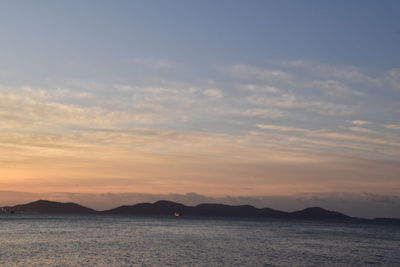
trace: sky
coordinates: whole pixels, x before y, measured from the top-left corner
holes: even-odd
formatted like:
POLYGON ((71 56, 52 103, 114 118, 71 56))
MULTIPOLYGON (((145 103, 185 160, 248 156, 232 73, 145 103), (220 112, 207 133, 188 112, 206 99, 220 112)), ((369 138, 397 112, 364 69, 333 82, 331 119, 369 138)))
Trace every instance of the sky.
POLYGON ((250 204, 288 210, 318 205, 346 212, 351 215, 400 217, 400 36, 399 1, 340 0, 336 1, 182 1, 42 1, 1 1, 0 9, 0 204, 14 204, 39 198, 49 198, 62 201, 79 201, 97 209, 165 198, 191 204, 203 202, 221 202, 229 204, 250 204))

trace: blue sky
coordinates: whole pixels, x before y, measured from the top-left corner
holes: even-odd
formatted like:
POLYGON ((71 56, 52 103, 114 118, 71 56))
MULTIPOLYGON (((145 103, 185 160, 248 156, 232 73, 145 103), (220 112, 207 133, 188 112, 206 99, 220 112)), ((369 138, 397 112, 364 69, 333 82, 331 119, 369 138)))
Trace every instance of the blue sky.
POLYGON ((177 1, 173 2, 157 1, 121 1, 114 3, 107 1, 87 1, 83 2, 51 1, 28 2, 20 1, 2 2, 1 23, 2 65, 11 71, 24 74, 34 80, 38 80, 52 76, 85 77, 97 79, 96 73, 102 74, 109 73, 107 79, 130 79, 125 67, 130 58, 161 58, 188 64, 200 74, 209 75, 210 64, 226 64, 241 63, 261 65, 270 60, 303 59, 320 61, 324 63, 343 64, 366 68, 378 72, 397 67, 400 57, 397 52, 400 41, 400 28, 398 17, 399 1, 233 1, 177 1))
POLYGON ((398 204, 400 163, 400 26, 398 1, 78 1, 2 1, 0 5, 0 127, 0 188, 4 190, 47 194, 62 191, 78 193, 107 193, 184 194, 192 192, 213 197, 235 196, 258 197, 304 194, 333 195, 381 196, 398 204))

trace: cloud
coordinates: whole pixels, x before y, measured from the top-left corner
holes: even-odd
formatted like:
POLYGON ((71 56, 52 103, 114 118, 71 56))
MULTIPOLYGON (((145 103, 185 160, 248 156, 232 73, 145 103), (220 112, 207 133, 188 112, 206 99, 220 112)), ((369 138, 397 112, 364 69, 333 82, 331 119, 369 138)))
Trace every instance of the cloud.
POLYGON ((35 88, 28 86, 21 87, 21 91, 24 97, 28 97, 33 99, 42 100, 79 100, 86 100, 94 97, 93 93, 81 90, 77 91, 69 89, 63 88, 55 88, 50 90, 46 90, 41 88, 35 88))
POLYGON ((55 131, 59 128, 65 128, 73 129, 82 126, 90 125, 96 127, 110 127, 118 124, 135 122, 146 123, 150 123, 158 118, 161 119, 159 115, 155 114, 143 113, 136 112, 136 115, 127 111, 111 110, 99 107, 86 107, 73 104, 62 103, 50 100, 15 94, 0 94, 0 100, 2 104, 0 108, 0 115, 3 127, 12 128, 18 126, 22 129, 39 130, 50 126, 55 131))
POLYGON ((378 132, 375 132, 366 128, 360 127, 349 127, 348 129, 355 132, 364 133, 376 134, 378 132))
POLYGON ((324 91, 327 95, 333 96, 337 98, 344 98, 350 96, 360 96, 364 95, 364 94, 347 86, 340 82, 332 80, 312 80, 314 81, 305 82, 303 85, 304 87, 316 89, 324 91))
POLYGON ((240 84, 236 87, 250 91, 262 92, 271 93, 276 93, 281 92, 281 89, 278 88, 273 86, 263 85, 245 84, 246 85, 240 84))
POLYGON ((208 97, 213 98, 217 98, 217 99, 222 97, 223 96, 223 92, 221 90, 215 89, 207 89, 203 91, 203 94, 208 97))
POLYGON ((368 156, 373 156, 383 155, 391 157, 395 160, 400 154, 400 146, 395 138, 380 138, 378 133, 364 128, 356 127, 348 128, 352 131, 361 134, 354 134, 335 132, 322 129, 314 130, 290 126, 286 126, 266 124, 258 124, 257 127, 264 130, 271 131, 275 131, 284 132, 280 135, 269 135, 265 138, 272 138, 276 140, 282 139, 290 142, 290 146, 300 148, 304 147, 306 145, 307 149, 313 148, 307 152, 305 151, 302 153, 314 153, 318 151, 331 151, 332 153, 340 148, 346 148, 350 150, 345 153, 349 156, 351 154, 365 157, 365 152, 372 153, 368 156), (369 134, 374 134, 374 137, 362 135, 366 133, 369 134), (379 150, 375 149, 378 145, 381 149, 379 150))
POLYGON ((257 125, 257 127, 262 129, 273 130, 294 132, 306 133, 310 133, 313 131, 305 129, 301 128, 293 127, 289 127, 273 125, 268 125, 261 124, 257 125))
POLYGON ((284 94, 274 97, 262 97, 255 95, 253 95, 246 97, 247 101, 252 104, 257 106, 270 107, 275 107, 280 108, 297 110, 305 112, 310 113, 326 116, 345 116, 353 114, 354 112, 352 108, 345 105, 337 104, 330 103, 323 100, 316 101, 312 101, 301 98, 293 94, 284 94))
POLYGON ((326 138, 345 141, 350 142, 368 144, 372 144, 391 147, 400 147, 400 144, 397 143, 396 140, 386 140, 378 138, 374 138, 365 136, 351 134, 347 134, 334 132, 330 132, 320 131, 322 132, 314 133, 314 135, 326 138))
POLYGON ((372 123, 372 122, 361 120, 354 120, 353 119, 352 124, 357 125, 367 125, 372 123))
POLYGON ((243 196, 270 194, 280 191, 283 195, 298 192, 338 191, 357 192, 361 190, 378 194, 398 194, 398 180, 400 152, 398 132, 386 130, 400 128, 396 123, 379 128, 379 121, 396 122, 397 98, 389 81, 395 81, 396 73, 385 72, 381 77, 371 77, 361 69, 335 65, 322 67, 314 63, 297 62, 298 66, 266 63, 264 67, 241 64, 226 67, 223 73, 216 73, 211 82, 193 74, 193 81, 162 80, 157 77, 147 80, 123 81, 119 83, 71 82, 44 86, 0 86, 0 187, 4 189, 53 192, 61 189, 73 192, 112 193, 142 192, 164 194, 195 191, 201 194, 243 196))
POLYGON ((251 109, 247 109, 239 114, 243 115, 241 116, 253 118, 270 119, 277 119, 286 117, 290 117, 289 113, 287 112, 276 109, 271 109, 257 108, 253 108, 251 109))
POLYGON ((277 64, 282 66, 291 68, 295 71, 299 71, 312 77, 324 78, 326 79, 333 78, 344 82, 357 83, 365 83, 375 85, 382 85, 382 80, 378 77, 372 77, 364 73, 362 69, 352 66, 346 65, 340 65, 326 64, 309 60, 287 60, 277 62, 277 64))
POLYGON ((273 69, 264 69, 251 66, 242 64, 238 64, 227 67, 227 70, 230 74, 234 76, 239 78, 250 79, 257 79, 266 81, 283 80, 290 80, 294 78, 294 75, 290 73, 281 70, 273 69))
POLYGON ((387 78, 386 78, 388 82, 392 87, 396 89, 400 89, 400 69, 398 68, 390 70, 387 73, 387 78))
POLYGON ((384 126, 389 129, 394 129, 395 130, 400 129, 400 125, 398 124, 388 124, 384 126))

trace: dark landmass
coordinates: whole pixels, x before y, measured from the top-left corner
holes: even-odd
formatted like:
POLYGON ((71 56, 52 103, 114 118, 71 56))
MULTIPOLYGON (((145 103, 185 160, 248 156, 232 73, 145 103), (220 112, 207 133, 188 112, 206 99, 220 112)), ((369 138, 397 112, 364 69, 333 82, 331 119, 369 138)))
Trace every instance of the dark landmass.
POLYGON ((283 217, 288 213, 271 209, 258 209, 252 206, 248 205, 233 206, 221 204, 200 204, 194 207, 188 206, 182 204, 169 201, 162 200, 154 203, 142 203, 129 206, 122 206, 101 212, 107 214, 119 214, 142 215, 170 215, 177 212, 185 216, 198 216, 221 217, 274 217, 279 218, 283 217))
POLYGON ((338 212, 333 211, 329 211, 319 207, 310 207, 312 208, 307 208, 299 211, 293 212, 291 214, 294 218, 303 219, 310 219, 329 220, 347 220, 353 218, 351 217, 338 212))
POLYGON ((51 214, 87 214, 96 213, 96 211, 92 209, 85 207, 75 203, 64 203, 56 202, 45 200, 40 200, 25 204, 13 206, 14 207, 4 207, 0 208, 0 212, 7 213, 30 213, 51 214))
POLYGON ((385 224, 395 224, 400 225, 400 219, 392 218, 377 218, 373 219, 373 222, 385 224))
POLYGON ((73 203, 65 203, 43 200, 39 200, 31 203, 9 207, 4 207, 0 208, 0 213, 25 213, 48 214, 108 214, 115 215, 158 216, 180 216, 229 217, 254 218, 300 220, 327 221, 335 221, 382 224, 393 224, 400 225, 400 219, 390 218, 383 218, 367 219, 351 217, 335 211, 331 211, 318 207, 313 207, 293 212, 287 212, 266 208, 259 209, 249 205, 243 205, 235 206, 220 204, 200 204, 196 206, 188 206, 170 201, 162 200, 152 203, 142 203, 131 205, 125 205, 113 209, 102 211, 98 211, 73 203))

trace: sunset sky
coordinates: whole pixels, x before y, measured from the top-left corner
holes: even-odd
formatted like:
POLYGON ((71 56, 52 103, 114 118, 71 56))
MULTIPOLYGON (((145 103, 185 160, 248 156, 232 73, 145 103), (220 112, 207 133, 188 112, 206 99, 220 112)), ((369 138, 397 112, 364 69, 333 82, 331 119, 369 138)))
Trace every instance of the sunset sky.
POLYGON ((112 196, 115 204, 179 195, 191 203, 212 200, 234 204, 246 202, 260 206, 291 208, 287 200, 308 199, 304 206, 322 203, 340 210, 338 203, 357 202, 366 209, 374 203, 378 206, 368 214, 390 215, 400 204, 400 1, 312 1, 178 1, 1 1, 0 9, 0 206, 40 198, 80 202, 100 209, 107 206, 104 196, 112 196))

